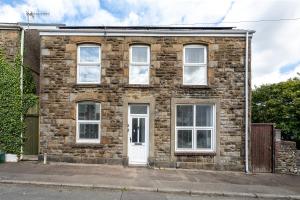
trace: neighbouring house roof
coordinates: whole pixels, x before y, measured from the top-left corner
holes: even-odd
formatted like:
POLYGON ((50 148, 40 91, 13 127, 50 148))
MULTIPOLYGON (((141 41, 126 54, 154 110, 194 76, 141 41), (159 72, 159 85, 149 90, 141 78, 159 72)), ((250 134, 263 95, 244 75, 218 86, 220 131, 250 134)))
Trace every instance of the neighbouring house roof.
POLYGON ((12 23, 4 23, 0 22, 0 30, 7 29, 13 29, 18 30, 23 28, 26 29, 36 29, 40 30, 47 29, 47 30, 52 29, 59 29, 57 28, 65 26, 65 24, 47 23, 28 23, 24 22, 12 23))

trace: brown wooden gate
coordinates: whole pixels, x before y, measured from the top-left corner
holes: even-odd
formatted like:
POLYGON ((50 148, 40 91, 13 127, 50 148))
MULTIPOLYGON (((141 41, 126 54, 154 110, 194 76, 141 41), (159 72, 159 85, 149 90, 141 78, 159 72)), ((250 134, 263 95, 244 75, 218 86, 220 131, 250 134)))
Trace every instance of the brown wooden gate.
POLYGON ((24 134, 25 142, 23 146, 23 154, 26 155, 38 155, 39 141, 39 120, 38 109, 38 105, 35 106, 29 109, 28 113, 25 116, 24 120, 26 125, 26 129, 24 134))
POLYGON ((253 172, 272 172, 273 170, 273 141, 274 125, 272 124, 257 124, 253 123, 251 127, 251 154, 252 166, 253 172))

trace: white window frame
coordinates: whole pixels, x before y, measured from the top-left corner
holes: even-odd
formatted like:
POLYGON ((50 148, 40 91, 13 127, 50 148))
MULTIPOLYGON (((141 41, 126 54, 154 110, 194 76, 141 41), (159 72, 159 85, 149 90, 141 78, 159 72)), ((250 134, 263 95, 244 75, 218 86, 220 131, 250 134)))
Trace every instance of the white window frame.
POLYGON ((176 104, 175 113, 175 152, 195 152, 214 153, 216 150, 216 105, 214 104, 176 104), (213 116, 212 126, 208 127, 204 126, 196 126, 196 107, 197 105, 201 106, 205 105, 212 106, 212 118, 213 116), (177 126, 177 106, 193 106, 193 126, 177 126), (192 130, 192 148, 178 148, 177 138, 178 136, 178 130, 192 130), (210 149, 206 148, 197 148, 197 130, 211 130, 211 147, 210 149))
POLYGON ((135 84, 144 85, 148 85, 150 81, 150 47, 147 45, 131 45, 130 48, 130 56, 129 73, 129 84, 135 84), (137 67, 139 66, 147 66, 148 68, 148 74, 147 81, 144 83, 137 83, 132 81, 130 77, 132 71, 132 67, 137 67), (133 62, 132 55, 133 55, 132 52, 132 48, 135 47, 146 47, 147 49, 147 61, 146 63, 142 62, 133 62))
POLYGON ((101 47, 100 45, 92 44, 80 44, 82 45, 78 45, 77 50, 77 84, 100 84, 101 82, 101 47), (99 66, 100 70, 99 68, 100 73, 99 76, 99 80, 94 82, 84 82, 80 81, 80 77, 79 68, 82 67, 93 67, 95 66, 99 66), (80 48, 82 47, 98 47, 99 49, 99 62, 80 62, 80 48))
POLYGON ((76 143, 93 143, 91 144, 100 143, 101 141, 101 104, 97 102, 89 101, 80 101, 82 102, 78 102, 76 106, 76 143), (82 103, 86 103, 84 102, 99 104, 99 114, 100 112, 99 120, 79 120, 78 116, 79 112, 79 104, 82 103), (88 139, 80 138, 80 131, 79 133, 80 124, 98 124, 98 138, 92 139, 88 139))
POLYGON ((201 45, 185 45, 184 47, 183 54, 183 85, 207 85, 207 46, 201 45), (184 75, 185 69, 184 69, 186 66, 189 67, 201 67, 205 68, 205 77, 204 75, 205 80, 205 84, 189 83, 186 82, 185 77, 185 73, 184 75), (202 63, 186 63, 185 58, 186 48, 203 48, 204 50, 204 62, 202 63))

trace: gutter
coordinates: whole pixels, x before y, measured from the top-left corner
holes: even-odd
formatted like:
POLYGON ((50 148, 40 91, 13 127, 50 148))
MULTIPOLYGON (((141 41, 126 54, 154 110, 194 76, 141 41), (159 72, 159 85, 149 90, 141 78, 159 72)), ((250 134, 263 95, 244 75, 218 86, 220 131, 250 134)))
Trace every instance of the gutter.
POLYGON ((249 139, 248 133, 249 134, 249 95, 249 89, 248 64, 248 57, 249 51, 248 53, 249 39, 249 34, 247 30, 246 35, 246 40, 245 59, 245 172, 248 173, 249 173, 249 151, 248 147, 249 139))
POLYGON ((118 29, 87 29, 81 28, 83 29, 54 29, 44 30, 40 32, 40 36, 46 36, 67 35, 78 36, 82 35, 89 36, 218 36, 222 37, 226 36, 231 37, 243 37, 247 31, 250 37, 255 32, 251 30, 182 30, 178 29, 166 30, 140 30, 118 29))

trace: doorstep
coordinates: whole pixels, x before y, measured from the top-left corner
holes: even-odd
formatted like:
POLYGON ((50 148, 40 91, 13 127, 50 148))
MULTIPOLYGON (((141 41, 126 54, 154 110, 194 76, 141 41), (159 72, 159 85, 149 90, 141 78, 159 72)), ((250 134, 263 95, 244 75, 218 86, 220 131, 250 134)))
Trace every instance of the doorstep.
POLYGON ((22 155, 21 160, 24 161, 38 161, 38 155, 22 155))

